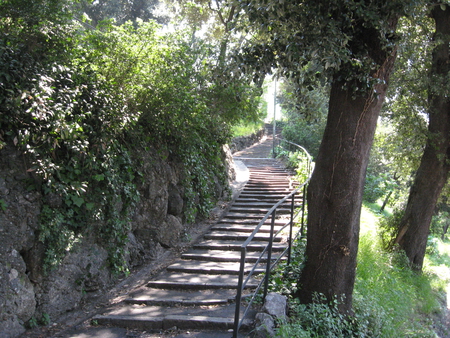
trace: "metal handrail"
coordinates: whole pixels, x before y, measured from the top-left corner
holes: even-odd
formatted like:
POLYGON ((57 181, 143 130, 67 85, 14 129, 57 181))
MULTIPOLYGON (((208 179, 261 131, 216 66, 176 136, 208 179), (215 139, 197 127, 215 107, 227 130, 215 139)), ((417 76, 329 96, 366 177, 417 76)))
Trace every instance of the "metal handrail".
POLYGON ((307 170, 308 174, 306 180, 290 193, 276 203, 265 215, 241 247, 241 254, 239 275, 236 299, 236 305, 233 334, 233 338, 237 338, 239 330, 255 298, 264 283, 263 301, 267 295, 269 278, 271 271, 283 256, 288 255, 287 262, 289 266, 291 259, 292 243, 299 235, 303 236, 304 224, 305 204, 306 188, 312 174, 312 158, 305 148, 296 144, 285 140, 281 140, 297 147, 307 155, 307 170), (248 246, 263 225, 269 218, 271 216, 271 226, 269 242, 263 250, 244 280, 246 255, 248 246), (256 288, 241 318, 240 316, 242 297, 242 292, 253 275, 258 265, 261 261, 267 252, 266 272, 263 278, 256 288), (288 246, 271 265, 273 240, 289 225, 289 235, 288 246), (277 208, 289 199, 291 199, 290 219, 274 234, 274 228, 277 208), (303 190, 302 208, 294 214, 295 199, 296 195, 301 190, 303 190), (294 221, 300 213, 302 214, 300 229, 293 238, 293 227, 294 221))

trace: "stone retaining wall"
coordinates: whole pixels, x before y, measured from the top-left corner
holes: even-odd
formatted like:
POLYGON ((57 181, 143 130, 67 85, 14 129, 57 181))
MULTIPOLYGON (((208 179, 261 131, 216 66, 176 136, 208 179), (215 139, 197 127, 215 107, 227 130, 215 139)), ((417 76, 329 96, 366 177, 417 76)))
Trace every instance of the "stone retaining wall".
POLYGON ((268 129, 264 128, 257 132, 252 134, 248 136, 245 136, 233 138, 232 142, 230 143, 230 147, 231 153, 235 154, 234 153, 244 149, 260 141, 263 137, 267 135, 267 130, 268 129))
MULTIPOLYGON (((27 190, 29 179, 33 179, 32 173, 27 171, 29 165, 26 158, 11 145, 7 145, 0 152, 0 221, 0 338, 7 338, 19 337, 25 330, 26 324, 33 318, 38 321, 42 318, 56 320, 59 315, 76 308, 87 298, 97 297, 105 293, 116 281, 108 266, 106 249, 90 238, 82 238, 70 251, 56 270, 44 273, 42 267, 45 248, 39 240, 39 215, 44 202, 40 193, 27 190)), ((154 150, 147 150, 138 154, 143 164, 141 170, 144 178, 138 188, 141 198, 134 214, 131 232, 129 233, 128 262, 130 268, 137 266, 148 260, 157 260, 165 250, 178 246, 181 241, 186 225, 183 221, 184 203, 184 192, 182 184, 182 168, 180 164, 170 162, 154 150)), ((219 197, 226 190, 217 183, 215 195, 219 197)), ((223 161, 232 161, 232 157, 224 147, 223 161)), ((229 169, 230 180, 234 173, 229 169)), ((227 168, 234 167, 228 163, 227 168)))

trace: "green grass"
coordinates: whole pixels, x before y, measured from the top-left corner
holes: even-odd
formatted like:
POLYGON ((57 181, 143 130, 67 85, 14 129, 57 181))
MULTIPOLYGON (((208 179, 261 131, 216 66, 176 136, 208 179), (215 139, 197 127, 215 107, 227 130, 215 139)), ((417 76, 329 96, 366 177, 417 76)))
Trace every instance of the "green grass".
POLYGON ((360 320, 367 323, 368 337, 435 337, 427 317, 440 310, 440 305, 436 294, 431 286, 429 276, 416 274, 408 268, 405 257, 398 253, 387 253, 380 249, 376 234, 368 232, 361 237, 358 258, 357 276, 354 293, 354 305, 355 311, 360 320))
MULTIPOLYGON (((328 332, 326 337, 351 337, 410 338, 415 337, 419 338, 438 337, 433 328, 442 326, 435 319, 439 317, 446 295, 446 288, 450 281, 450 245, 449 241, 434 240, 432 249, 427 256, 423 274, 417 274, 409 269, 406 257, 398 253, 389 253, 382 250, 377 233, 377 222, 381 216, 378 204, 364 204, 361 215, 361 232, 358 258, 357 273, 353 298, 354 317, 350 322, 338 315, 333 304, 327 307, 298 305, 292 299, 293 308, 302 311, 297 311, 294 319, 288 324, 283 325, 278 332, 278 337, 324 337, 322 332, 328 332)), ((389 209, 384 215, 390 214, 389 209)))
POLYGON ((252 123, 242 124, 237 126, 233 126, 232 129, 232 133, 233 137, 248 136, 258 131, 263 128, 263 122, 255 122, 257 123, 252 123))

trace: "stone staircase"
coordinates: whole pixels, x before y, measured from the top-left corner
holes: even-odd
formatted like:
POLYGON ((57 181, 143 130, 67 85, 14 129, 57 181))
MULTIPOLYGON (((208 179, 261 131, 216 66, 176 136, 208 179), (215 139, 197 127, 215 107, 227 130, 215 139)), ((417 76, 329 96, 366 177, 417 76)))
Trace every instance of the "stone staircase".
MULTIPOLYGON (((181 330, 211 330, 229 332, 233 329, 235 310, 234 301, 237 287, 241 246, 270 208, 293 189, 290 174, 277 160, 266 158, 248 158, 246 153, 239 156, 235 156, 235 160, 242 161, 249 170, 249 180, 226 214, 212 226, 209 232, 190 249, 182 254, 180 258, 147 283, 146 287, 132 293, 123 301, 104 313, 93 318, 99 325, 106 325, 150 332, 174 329, 181 330)), ((270 218, 248 248, 249 253, 246 262, 246 274, 268 242, 270 229, 270 218)), ((290 203, 277 210, 276 230, 282 225, 290 210, 290 203)), ((272 259, 276 259, 278 254, 287 247, 282 238, 278 238, 273 245, 272 259)), ((255 311, 250 311, 240 331, 245 331, 251 329, 255 311)), ((252 278, 244 291, 244 296, 255 289, 260 279, 257 275, 252 278)), ((259 266, 256 271, 260 273, 264 271, 264 266, 259 266)))

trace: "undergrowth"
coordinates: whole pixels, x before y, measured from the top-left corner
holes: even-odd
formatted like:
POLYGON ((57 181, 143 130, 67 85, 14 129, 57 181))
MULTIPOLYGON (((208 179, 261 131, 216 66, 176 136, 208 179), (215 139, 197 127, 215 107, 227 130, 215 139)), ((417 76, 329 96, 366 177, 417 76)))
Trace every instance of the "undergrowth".
POLYGON ((242 123, 232 127, 231 130, 232 136, 235 137, 248 136, 252 134, 257 132, 263 128, 263 122, 259 121, 260 122, 254 122, 246 123, 242 122, 242 123))
MULTIPOLYGON (((435 321, 441 310, 445 287, 449 280, 448 272, 450 245, 441 240, 436 244, 437 250, 431 255, 427 255, 426 265, 424 274, 417 274, 408 267, 407 258, 399 253, 389 253, 383 250, 374 225, 380 216, 364 206, 362 214, 362 227, 358 257, 357 273, 353 297, 353 314, 348 316, 341 315, 338 310, 339 299, 327 304, 321 295, 316 295, 313 304, 299 304, 295 299, 289 298, 290 308, 290 320, 279 326, 277 333, 277 337, 296 337, 300 338, 319 337, 408 337, 437 337, 435 330, 439 325, 435 321)), ((271 290, 290 295, 296 290, 296 285, 303 261, 304 243, 300 242, 294 251, 295 255, 293 267, 282 267, 274 273, 271 283, 271 290)))

